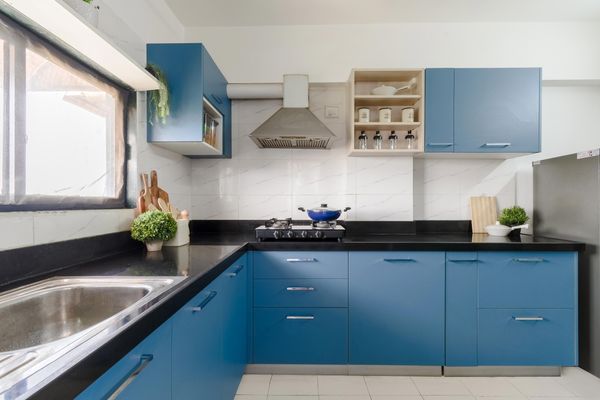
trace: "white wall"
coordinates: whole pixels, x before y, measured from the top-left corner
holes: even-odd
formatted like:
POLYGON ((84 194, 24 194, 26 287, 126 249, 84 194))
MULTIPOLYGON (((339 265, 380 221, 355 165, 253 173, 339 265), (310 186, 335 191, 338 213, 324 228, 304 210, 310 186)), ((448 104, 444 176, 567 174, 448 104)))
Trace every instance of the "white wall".
POLYGON ((544 71, 544 79, 600 79, 600 46, 596 45, 600 33, 600 23, 529 23, 418 23, 363 25, 290 26, 192 28, 186 28, 185 39, 189 42, 203 41, 230 82, 280 82, 284 73, 308 73, 312 82, 338 82, 347 81, 351 68, 430 67, 452 66, 465 67, 542 66, 544 71))
MULTIPOLYGON (((0 250, 28 246, 128 230, 133 216, 133 209, 101 210, 38 212, 22 212, 0 213, 0 250)), ((164 21, 168 14, 156 14, 156 7, 151 6, 157 1, 152 0, 147 4, 140 0, 125 2, 113 0, 97 0, 101 8, 98 28, 141 65, 145 65, 145 43, 153 41, 181 41, 183 37, 183 27, 175 25, 171 19, 169 23, 164 21), (138 32, 149 35, 140 37, 138 32)), ((179 209, 191 209, 191 161, 183 156, 146 144, 146 119, 145 94, 138 94, 137 136, 136 140, 137 156, 137 164, 128 165, 128 173, 136 176, 139 172, 154 169, 158 171, 160 186, 169 192, 171 200, 179 209)), ((139 192, 139 187, 133 188, 134 192, 139 192)))

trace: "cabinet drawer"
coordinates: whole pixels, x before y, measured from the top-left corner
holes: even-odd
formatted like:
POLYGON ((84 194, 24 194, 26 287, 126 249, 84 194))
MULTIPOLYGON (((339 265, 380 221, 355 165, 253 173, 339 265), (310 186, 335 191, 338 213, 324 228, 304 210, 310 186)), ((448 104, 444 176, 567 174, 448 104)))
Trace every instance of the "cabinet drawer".
POLYGON ((276 251, 274 252, 258 252, 254 253, 254 279, 319 278, 347 278, 348 274, 348 252, 282 252, 276 251))
POLYGON ((347 357, 348 339, 347 335, 348 323, 348 309, 324 308, 263 308, 254 310, 254 363, 282 363, 331 364, 342 364, 347 363, 347 357))
POLYGON ((254 281, 254 307, 347 307, 348 303, 348 279, 259 279, 254 281))
POLYGON ((480 365, 541 365, 568 366, 577 364, 576 329, 576 318, 573 310, 563 309, 526 309, 522 310, 510 309, 487 309, 479 311, 478 355, 480 365))
POLYGON ((480 252, 479 257, 479 308, 573 308, 575 304, 577 277, 577 254, 570 252, 480 252))

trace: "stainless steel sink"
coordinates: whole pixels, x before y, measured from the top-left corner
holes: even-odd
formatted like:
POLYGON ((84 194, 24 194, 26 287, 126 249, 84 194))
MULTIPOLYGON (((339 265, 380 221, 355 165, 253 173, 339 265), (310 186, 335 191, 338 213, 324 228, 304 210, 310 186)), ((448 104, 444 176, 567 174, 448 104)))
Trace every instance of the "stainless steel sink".
POLYGON ((95 336, 105 337, 118 329, 158 301, 161 294, 165 293, 173 284, 184 278, 178 277, 66 277, 51 279, 0 294, 0 380, 0 398, 6 397, 7 390, 17 387, 16 383, 33 373, 40 370, 40 366, 56 359, 57 354, 69 352, 84 342, 87 346, 95 336))

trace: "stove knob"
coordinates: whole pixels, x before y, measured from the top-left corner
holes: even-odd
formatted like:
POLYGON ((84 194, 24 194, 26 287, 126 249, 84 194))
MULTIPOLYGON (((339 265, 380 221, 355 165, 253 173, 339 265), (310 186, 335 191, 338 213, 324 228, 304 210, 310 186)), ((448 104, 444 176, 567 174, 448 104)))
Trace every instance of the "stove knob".
POLYGON ((273 233, 273 237, 276 239, 280 239, 282 235, 281 236, 281 231, 278 230, 274 230, 273 233))
POLYGON ((322 231, 318 231, 318 229, 315 233, 315 238, 319 239, 323 237, 323 233, 322 231))
POLYGON ((289 230, 285 232, 285 236, 290 239, 291 239, 295 236, 294 235, 293 231, 289 230))
POLYGON ((300 232, 299 233, 299 237, 303 238, 307 238, 308 234, 307 231, 302 231, 300 232))

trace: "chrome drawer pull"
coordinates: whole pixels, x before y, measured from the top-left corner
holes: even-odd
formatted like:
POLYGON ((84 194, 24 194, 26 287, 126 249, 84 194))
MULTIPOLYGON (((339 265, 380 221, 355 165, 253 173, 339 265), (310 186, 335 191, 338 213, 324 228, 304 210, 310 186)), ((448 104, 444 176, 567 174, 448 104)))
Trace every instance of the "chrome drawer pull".
POLYGON ((290 292, 304 292, 312 291, 316 290, 312 287, 287 287, 286 290, 290 292))
POLYGON ((411 258, 385 258, 384 261, 387 262, 414 262, 417 261, 411 258))
POLYGON ((120 380, 102 399, 109 400, 115 400, 140 374, 149 364, 153 359, 153 354, 142 354, 137 364, 129 371, 127 375, 120 380))
POLYGON ((435 142, 431 143, 427 143, 428 146, 435 147, 449 147, 453 145, 453 143, 438 143, 435 142))
POLYGON ((540 263, 546 261, 542 258, 514 258, 513 261, 523 263, 540 263))
POLYGON ((309 316, 311 315, 306 316, 294 315, 288 315, 287 317, 286 315, 286 320, 313 320, 316 318, 313 316, 309 316))
POLYGON ((232 272, 227 275, 231 278, 235 277, 243 270, 244 266, 245 265, 241 265, 232 272))
POLYGON ((207 297, 197 306, 191 308, 192 312, 194 313, 202 311, 212 300, 217 294, 217 292, 215 291, 211 291, 207 297))
POLYGON ((476 262, 479 260, 473 259, 449 259, 446 261, 457 263, 469 263, 476 262))
POLYGON ((294 263, 299 262, 317 262, 316 258, 288 258, 287 260, 286 258, 286 262, 294 263))
POLYGON ((542 317, 513 317, 515 321, 544 321, 544 318, 542 317))
POLYGON ((483 147, 498 148, 502 148, 511 146, 511 144, 510 142, 502 143, 504 142, 500 142, 498 143, 485 143, 481 146, 483 147))

